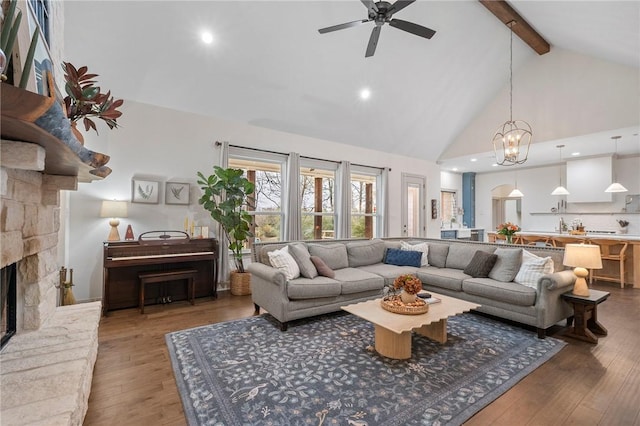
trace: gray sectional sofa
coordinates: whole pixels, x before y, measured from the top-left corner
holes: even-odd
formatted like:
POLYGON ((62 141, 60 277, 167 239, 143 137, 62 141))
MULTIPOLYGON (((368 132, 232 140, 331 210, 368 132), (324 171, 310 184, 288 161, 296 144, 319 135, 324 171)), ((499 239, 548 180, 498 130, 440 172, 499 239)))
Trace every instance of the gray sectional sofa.
POLYGON ((546 329, 573 315, 572 309, 559 295, 572 289, 576 276, 562 265, 563 249, 532 246, 519 246, 465 241, 430 239, 415 239, 407 240, 390 238, 367 240, 328 240, 301 242, 256 243, 252 252, 252 261, 248 268, 252 275, 252 297, 257 313, 261 307, 279 321, 282 330, 286 330, 289 321, 340 310, 341 306, 381 297, 384 286, 390 284, 401 274, 413 273, 421 279, 424 289, 481 304, 477 311, 536 327, 539 338, 544 338, 546 329), (533 255, 552 258, 555 273, 539 275, 527 286, 513 281, 520 272, 523 256, 529 261, 533 255), (402 245, 405 250, 412 251, 407 244, 420 244, 428 247, 428 255, 418 265, 404 266, 389 263, 388 254, 396 254, 402 245), (291 271, 276 268, 271 265, 269 253, 286 247, 294 254, 304 276, 286 278, 291 271), (496 260, 488 276, 474 277, 468 274, 471 262, 479 250, 496 260), (325 266, 336 275, 332 277, 316 275, 318 269, 324 270, 325 266), (315 262, 320 258, 320 268, 310 268, 309 257, 315 262))

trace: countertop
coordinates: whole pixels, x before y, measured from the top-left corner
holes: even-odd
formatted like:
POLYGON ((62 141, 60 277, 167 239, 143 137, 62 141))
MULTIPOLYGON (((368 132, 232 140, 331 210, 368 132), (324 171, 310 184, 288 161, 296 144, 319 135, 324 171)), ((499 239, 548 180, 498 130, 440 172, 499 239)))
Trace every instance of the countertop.
POLYGON ((574 237, 577 239, 582 239, 586 238, 591 240, 604 239, 608 239, 621 240, 640 243, 640 235, 624 234, 611 234, 589 233, 582 235, 571 235, 567 232, 560 233, 556 232, 542 231, 521 231, 516 234, 521 235, 541 235, 553 237, 557 236, 560 237, 574 237))

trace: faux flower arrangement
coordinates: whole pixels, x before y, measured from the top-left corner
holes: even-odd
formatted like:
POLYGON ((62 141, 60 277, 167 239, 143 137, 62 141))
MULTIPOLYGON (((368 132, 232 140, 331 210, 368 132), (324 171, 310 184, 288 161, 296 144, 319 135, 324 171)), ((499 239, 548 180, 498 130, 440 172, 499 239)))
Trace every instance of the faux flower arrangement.
POLYGON ((624 228, 628 226, 629 225, 629 221, 625 220, 617 220, 618 223, 620 227, 624 228))
POLYGON ((412 274, 405 274, 401 275, 394 280, 393 286, 395 290, 403 290, 408 293, 414 295, 422 290, 422 284, 421 280, 412 274))
POLYGON ((501 224, 496 228, 498 234, 508 236, 512 236, 516 233, 522 230, 521 229, 518 225, 517 225, 510 222, 506 222, 506 223, 501 224))

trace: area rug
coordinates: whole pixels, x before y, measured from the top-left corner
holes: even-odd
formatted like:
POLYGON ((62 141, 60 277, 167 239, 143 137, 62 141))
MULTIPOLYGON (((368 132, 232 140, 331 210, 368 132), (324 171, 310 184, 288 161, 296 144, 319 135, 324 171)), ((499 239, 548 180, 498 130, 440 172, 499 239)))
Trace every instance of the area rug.
POLYGON ((373 325, 353 315, 337 313, 294 323, 286 332, 281 332, 269 314, 170 333, 166 338, 188 425, 426 425, 461 424, 561 350, 565 343, 555 338, 538 339, 535 333, 474 314, 464 314, 450 318, 448 324, 448 343, 441 345, 414 333, 412 343, 412 358, 407 360, 391 360, 375 353, 373 325))

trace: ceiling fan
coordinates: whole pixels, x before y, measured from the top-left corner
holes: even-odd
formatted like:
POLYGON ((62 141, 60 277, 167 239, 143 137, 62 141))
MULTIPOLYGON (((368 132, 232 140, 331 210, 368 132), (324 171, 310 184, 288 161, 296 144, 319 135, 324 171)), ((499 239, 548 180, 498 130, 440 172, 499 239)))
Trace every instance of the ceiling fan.
POLYGON ((387 23, 391 26, 418 36, 431 39, 436 32, 433 30, 414 23, 398 19, 392 19, 393 14, 403 9, 416 0, 398 0, 392 4, 386 1, 381 1, 375 2, 372 0, 360 0, 368 10, 368 19, 354 21, 324 28, 318 30, 320 34, 348 28, 372 21, 376 23, 372 31, 366 51, 365 57, 369 57, 374 55, 376 48, 382 25, 387 23))

